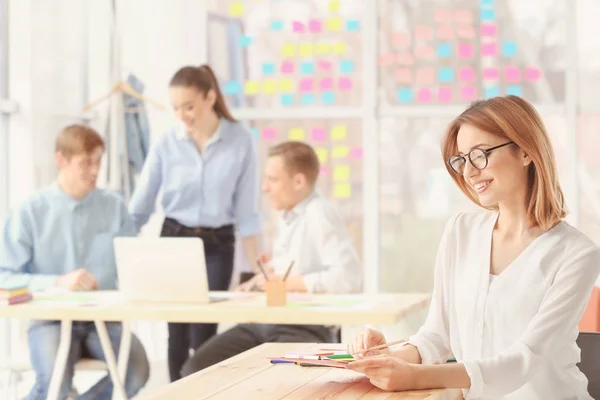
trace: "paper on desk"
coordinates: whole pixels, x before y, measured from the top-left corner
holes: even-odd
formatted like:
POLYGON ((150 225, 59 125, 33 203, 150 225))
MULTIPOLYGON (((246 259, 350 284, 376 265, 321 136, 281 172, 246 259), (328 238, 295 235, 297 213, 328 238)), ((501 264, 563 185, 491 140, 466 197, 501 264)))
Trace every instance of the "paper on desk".
POLYGON ((75 292, 50 290, 43 292, 35 293, 32 303, 53 306, 63 305, 70 306, 94 306, 110 304, 118 301, 119 297, 114 295, 114 293, 110 293, 110 295, 106 295, 99 292, 75 292))

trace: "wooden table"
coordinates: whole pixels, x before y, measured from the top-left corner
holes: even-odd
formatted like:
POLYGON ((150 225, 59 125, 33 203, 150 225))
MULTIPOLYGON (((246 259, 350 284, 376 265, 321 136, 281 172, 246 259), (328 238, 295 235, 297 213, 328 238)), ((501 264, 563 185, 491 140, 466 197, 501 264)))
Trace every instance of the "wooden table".
POLYGON ((117 363, 105 325, 106 321, 154 320, 172 322, 201 323, 241 323, 343 325, 370 324, 389 325, 394 324, 409 315, 428 306, 431 295, 424 293, 404 294, 314 295, 299 294, 289 295, 287 307, 267 307, 265 295, 261 293, 240 294, 223 292, 211 292, 211 296, 227 297, 225 301, 205 304, 155 303, 133 303, 126 301, 119 292, 104 291, 100 292, 74 292, 12 306, 0 306, 0 318, 5 317, 61 321, 61 338, 49 390, 48 400, 57 398, 70 347, 73 321, 94 321, 105 356, 108 369, 115 388, 113 397, 127 398, 122 383, 125 373, 130 349, 131 337, 128 323, 123 323, 123 330, 117 363))
POLYGON ((375 387, 361 374, 348 370, 319 367, 303 367, 287 364, 271 364, 265 357, 280 356, 291 350, 314 350, 324 347, 339 346, 341 350, 343 345, 329 344, 324 345, 301 343, 266 343, 164 387, 152 393, 140 396, 139 400, 152 400, 221 399, 225 400, 234 399, 286 399, 290 400, 311 399, 401 399, 455 400, 462 399, 462 391, 457 389, 412 391, 391 393, 383 391, 375 387))

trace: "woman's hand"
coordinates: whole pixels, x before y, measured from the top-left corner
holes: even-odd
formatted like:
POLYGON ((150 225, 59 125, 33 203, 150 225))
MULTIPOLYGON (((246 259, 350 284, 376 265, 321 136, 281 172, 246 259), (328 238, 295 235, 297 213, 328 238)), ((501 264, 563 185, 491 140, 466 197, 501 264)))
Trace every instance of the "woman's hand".
POLYGON ((402 391, 416 389, 415 366, 390 355, 379 355, 362 359, 349 363, 346 368, 363 374, 368 378, 373 385, 385 391, 402 391))
POLYGON ((388 355, 390 354, 390 350, 386 348, 386 349, 371 351, 365 354, 360 353, 361 351, 375 346, 382 345, 386 343, 385 337, 382 332, 369 328, 365 332, 359 335, 355 338, 354 343, 350 347, 350 353, 353 353, 355 358, 359 359, 365 357, 384 354, 388 355))

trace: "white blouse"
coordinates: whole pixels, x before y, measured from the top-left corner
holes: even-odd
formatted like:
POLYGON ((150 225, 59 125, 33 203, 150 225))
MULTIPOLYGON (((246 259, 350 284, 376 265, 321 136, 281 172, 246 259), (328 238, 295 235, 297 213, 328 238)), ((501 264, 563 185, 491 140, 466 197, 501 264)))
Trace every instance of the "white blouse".
POLYGON ((499 275, 490 277, 490 260, 492 235, 499 213, 487 212, 460 214, 451 220, 446 227, 437 255, 432 302, 425 325, 407 341, 417 347, 424 364, 444 363, 452 354, 463 364, 471 380, 471 389, 463 391, 467 399, 544 399, 591 399, 587 391, 587 379, 576 365, 580 360, 580 350, 577 346, 578 324, 588 303, 592 288, 600 272, 600 248, 584 235, 564 221, 537 238, 499 275))

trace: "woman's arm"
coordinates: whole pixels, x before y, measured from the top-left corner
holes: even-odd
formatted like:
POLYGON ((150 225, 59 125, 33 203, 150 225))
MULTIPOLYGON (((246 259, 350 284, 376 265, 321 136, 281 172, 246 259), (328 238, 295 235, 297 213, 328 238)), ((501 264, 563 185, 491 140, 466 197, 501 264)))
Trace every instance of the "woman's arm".
POLYGON ((155 209, 156 199, 162 183, 162 162, 157 143, 151 150, 145 162, 137 184, 136 188, 130 201, 128 209, 138 232, 147 222, 155 209))

